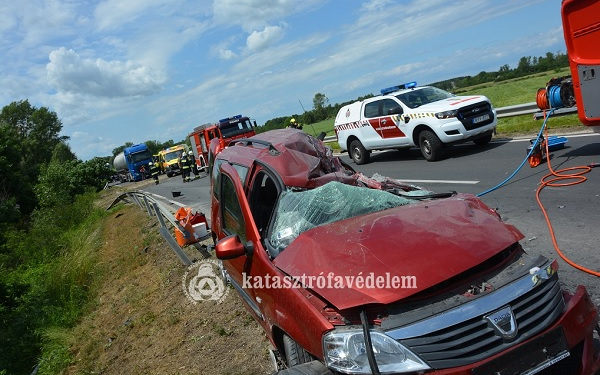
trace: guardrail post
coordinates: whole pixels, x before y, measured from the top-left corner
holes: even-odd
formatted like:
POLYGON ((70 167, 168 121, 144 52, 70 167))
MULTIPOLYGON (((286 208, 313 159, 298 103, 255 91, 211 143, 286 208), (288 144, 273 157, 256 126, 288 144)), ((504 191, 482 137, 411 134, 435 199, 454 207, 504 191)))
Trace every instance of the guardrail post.
POLYGON ((130 193, 127 193, 135 202, 138 206, 139 208, 143 208, 141 203, 136 193, 132 192, 128 192, 130 193))
POLYGON ((151 207, 148 200, 146 195, 145 194, 143 195, 144 205, 146 210, 149 215, 149 216, 153 216, 153 211, 152 213, 151 207))

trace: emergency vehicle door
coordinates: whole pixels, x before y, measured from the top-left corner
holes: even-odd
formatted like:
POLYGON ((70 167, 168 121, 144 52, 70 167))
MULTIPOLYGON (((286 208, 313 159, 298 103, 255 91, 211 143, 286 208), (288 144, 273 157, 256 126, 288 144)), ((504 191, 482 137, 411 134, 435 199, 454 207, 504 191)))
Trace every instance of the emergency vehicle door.
POLYGON ((397 142, 397 138, 406 138, 405 134, 399 129, 396 122, 401 116, 403 112, 402 106, 396 101, 392 99, 387 98, 380 101, 379 109, 380 113, 378 130, 382 139, 387 140, 385 139, 395 138, 397 142))

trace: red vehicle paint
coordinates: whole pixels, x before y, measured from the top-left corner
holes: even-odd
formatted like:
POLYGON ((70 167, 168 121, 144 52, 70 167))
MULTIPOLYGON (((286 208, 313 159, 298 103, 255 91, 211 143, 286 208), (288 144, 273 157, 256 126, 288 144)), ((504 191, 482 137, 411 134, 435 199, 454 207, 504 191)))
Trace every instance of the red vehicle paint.
POLYGON ((593 0, 563 0, 561 6, 561 12, 564 36, 568 53, 575 97, 580 120, 587 126, 600 126, 600 51, 598 47, 600 40, 600 2, 593 0))
POLYGON ((368 178, 336 158, 320 141, 300 131, 287 129, 262 133, 248 139, 235 141, 216 155, 212 176, 212 232, 217 243, 215 252, 232 284, 287 366, 302 366, 304 373, 343 373, 512 374, 529 373, 592 374, 600 369, 599 354, 593 343, 594 328, 598 326, 598 311, 582 285, 572 294, 562 290, 558 281, 557 262, 525 252, 519 243, 523 236, 517 228, 502 221, 497 213, 472 194, 436 193, 392 179, 368 178))

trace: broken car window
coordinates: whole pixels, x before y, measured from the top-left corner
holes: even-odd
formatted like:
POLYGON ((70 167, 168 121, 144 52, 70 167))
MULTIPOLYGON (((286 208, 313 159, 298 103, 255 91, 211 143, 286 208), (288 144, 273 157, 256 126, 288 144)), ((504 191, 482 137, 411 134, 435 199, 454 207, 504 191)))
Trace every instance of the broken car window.
POLYGON ((275 221, 269 236, 269 243, 280 252, 302 233, 317 226, 353 217, 412 203, 412 200, 391 194, 385 191, 348 185, 334 181, 317 188, 300 192, 291 190, 284 191, 281 195, 274 214, 275 221))

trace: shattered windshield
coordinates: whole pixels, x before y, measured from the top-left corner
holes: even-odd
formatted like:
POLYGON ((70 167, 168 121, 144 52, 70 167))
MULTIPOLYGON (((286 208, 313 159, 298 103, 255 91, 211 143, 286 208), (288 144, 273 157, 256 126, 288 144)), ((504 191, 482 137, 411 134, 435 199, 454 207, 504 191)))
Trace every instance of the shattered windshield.
MULTIPOLYGON (((274 223, 269 236, 269 243, 280 252, 302 233, 317 226, 353 217, 408 204, 414 201, 385 191, 349 185, 334 181, 314 189, 303 191, 297 191, 289 190, 282 192, 274 214, 274 223)), ((425 191, 412 192, 418 194, 429 193, 425 191)))

